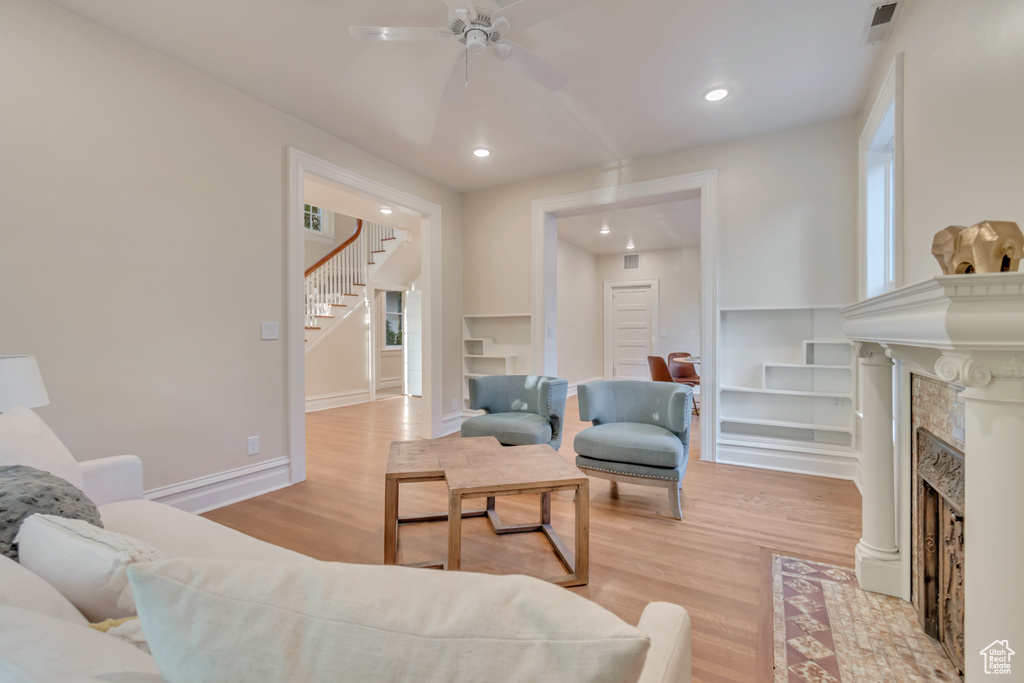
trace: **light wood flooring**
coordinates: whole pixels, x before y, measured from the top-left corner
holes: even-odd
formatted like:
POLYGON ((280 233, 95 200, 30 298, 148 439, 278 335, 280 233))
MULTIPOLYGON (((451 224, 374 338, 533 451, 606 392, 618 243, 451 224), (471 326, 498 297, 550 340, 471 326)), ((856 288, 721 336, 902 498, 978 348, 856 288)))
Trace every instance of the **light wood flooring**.
MULTIPOLYGON (((609 481, 591 479, 590 536, 590 584, 571 589, 635 624, 647 602, 666 601, 685 606, 693 621, 693 681, 771 681, 771 626, 760 624, 771 615, 771 594, 768 581, 770 551, 850 567, 860 531, 860 495, 852 482, 700 462, 699 418, 694 420, 689 468, 683 483, 683 521, 670 518, 666 489, 619 484, 619 499, 609 497, 609 481)), ((401 397, 307 415, 307 482, 207 513, 206 517, 261 539, 324 560, 371 564, 383 564, 384 476, 390 441, 416 438, 419 431, 418 399, 401 397)), ((493 535, 485 518, 472 518, 463 523, 462 570, 547 576, 563 571, 542 534, 493 535)), ((447 548, 445 523, 406 525, 400 531, 399 563, 443 559, 447 548)), ((400 514, 439 512, 448 508, 443 482, 403 486, 400 514)), ((498 509, 505 523, 524 523, 537 519, 539 495, 498 498, 498 509)), ((572 548, 574 524, 571 493, 553 493, 552 520, 567 545, 572 548)), ((566 407, 566 434, 559 454, 573 461, 572 437, 588 425, 579 421, 576 397, 566 407)))

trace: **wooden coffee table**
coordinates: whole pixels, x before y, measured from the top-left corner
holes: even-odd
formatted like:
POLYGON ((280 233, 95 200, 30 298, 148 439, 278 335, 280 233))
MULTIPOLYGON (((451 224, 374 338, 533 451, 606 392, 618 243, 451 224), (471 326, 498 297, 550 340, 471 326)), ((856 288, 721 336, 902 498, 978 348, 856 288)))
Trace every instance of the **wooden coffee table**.
POLYGON ((386 476, 384 551, 386 564, 396 564, 399 524, 439 521, 449 522, 447 562, 427 562, 410 565, 458 570, 461 566, 462 518, 487 516, 494 532, 498 534, 530 532, 542 532, 569 574, 548 580, 563 586, 586 585, 589 575, 589 481, 586 475, 565 460, 548 445, 503 447, 492 437, 392 442, 386 476), (449 495, 449 511, 444 513, 399 517, 399 484, 442 480, 446 482, 449 495), (494 506, 495 496, 541 493, 540 521, 536 524, 502 525, 494 506), (572 489, 575 493, 576 519, 575 554, 569 551, 551 524, 550 492, 572 489), (463 501, 471 498, 488 498, 485 510, 463 511, 463 501))

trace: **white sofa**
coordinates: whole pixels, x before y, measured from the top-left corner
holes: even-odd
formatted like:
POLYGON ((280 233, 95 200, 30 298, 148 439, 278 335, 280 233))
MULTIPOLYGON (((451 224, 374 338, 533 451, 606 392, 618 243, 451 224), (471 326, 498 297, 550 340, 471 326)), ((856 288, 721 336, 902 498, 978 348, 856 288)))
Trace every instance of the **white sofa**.
MULTIPOLYGON (((185 557, 232 560, 316 562, 312 558, 263 542, 221 525, 174 508, 143 499, 141 462, 136 456, 117 456, 80 463, 84 491, 97 505, 106 529, 128 535, 152 545, 168 558, 185 557)), ((651 603, 645 608, 637 627, 651 639, 640 680, 645 683, 690 682, 690 619, 684 608, 667 603, 651 603)), ((0 639, 28 638, 35 631, 0 623, 0 639)), ((116 680, 154 681, 160 678, 140 671, 136 678, 120 675, 116 680)), ((20 614, 16 608, 0 606, 0 622, 12 620, 12 614, 20 614)), ((47 632, 47 639, 60 638, 61 629, 37 625, 37 632, 47 632)), ((0 678, 6 679, 3 659, 4 645, 0 643, 0 678)), ((434 573, 427 570, 411 570, 410 576, 419 577, 434 573)), ((24 678, 13 677, 9 680, 35 680, 31 675, 24 678)), ((69 624, 62 629, 88 627, 69 624)), ((7 642, 7 651, 12 651, 16 644, 7 642)), ((100 676, 88 680, 113 680, 100 676)), ((481 595, 478 600, 487 601, 487 595, 481 595)), ((379 600, 388 600, 388 595, 381 595, 379 600)), ((0 589, 0 603, 4 595, 0 589)))

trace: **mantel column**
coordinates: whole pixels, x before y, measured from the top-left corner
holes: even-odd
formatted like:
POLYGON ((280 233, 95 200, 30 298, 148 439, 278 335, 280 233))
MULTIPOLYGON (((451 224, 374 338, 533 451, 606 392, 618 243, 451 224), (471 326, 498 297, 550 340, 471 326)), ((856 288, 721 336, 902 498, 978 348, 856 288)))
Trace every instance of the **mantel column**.
POLYGON ((1024 673, 1024 541, 1024 355, 980 353, 947 353, 936 364, 936 372, 943 380, 964 384, 965 412, 965 557, 969 558, 964 568, 965 676, 967 681, 988 680, 981 651, 994 641, 1008 641, 1009 647, 1019 653, 1011 658, 1012 673, 1002 680, 1018 680, 1024 673))
POLYGON ((893 431, 893 362, 878 344, 862 343, 854 345, 860 361, 860 395, 862 422, 862 537, 856 548, 856 573, 862 589, 895 596, 901 596, 901 572, 900 555, 896 545, 895 466, 893 431))

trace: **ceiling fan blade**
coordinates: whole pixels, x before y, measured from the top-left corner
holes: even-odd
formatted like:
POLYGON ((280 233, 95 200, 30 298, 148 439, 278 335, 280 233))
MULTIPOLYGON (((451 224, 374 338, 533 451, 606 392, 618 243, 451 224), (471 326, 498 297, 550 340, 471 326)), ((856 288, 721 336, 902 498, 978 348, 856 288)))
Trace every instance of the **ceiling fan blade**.
POLYGON ((508 46, 503 49, 495 50, 494 54, 500 59, 514 65, 543 86, 553 91, 558 90, 568 82, 569 78, 567 74, 514 41, 503 39, 496 44, 497 47, 508 46))
POLYGON ((501 18, 506 18, 510 27, 509 31, 516 31, 561 15, 590 3, 593 0, 519 0, 497 10, 492 15, 492 23, 496 22, 501 18))
POLYGON ((459 10, 463 10, 467 14, 470 21, 477 19, 477 13, 476 9, 473 5, 471 0, 445 0, 445 3, 451 13, 459 17, 459 10))
POLYGON ((353 26, 349 28, 351 35, 358 40, 373 41, 422 41, 449 40, 457 37, 446 29, 402 27, 385 27, 353 26))
POLYGON ((441 99, 448 101, 460 100, 464 96, 468 83, 472 78, 482 60, 478 57, 474 59, 474 55, 469 54, 466 49, 461 49, 453 65, 441 99))

